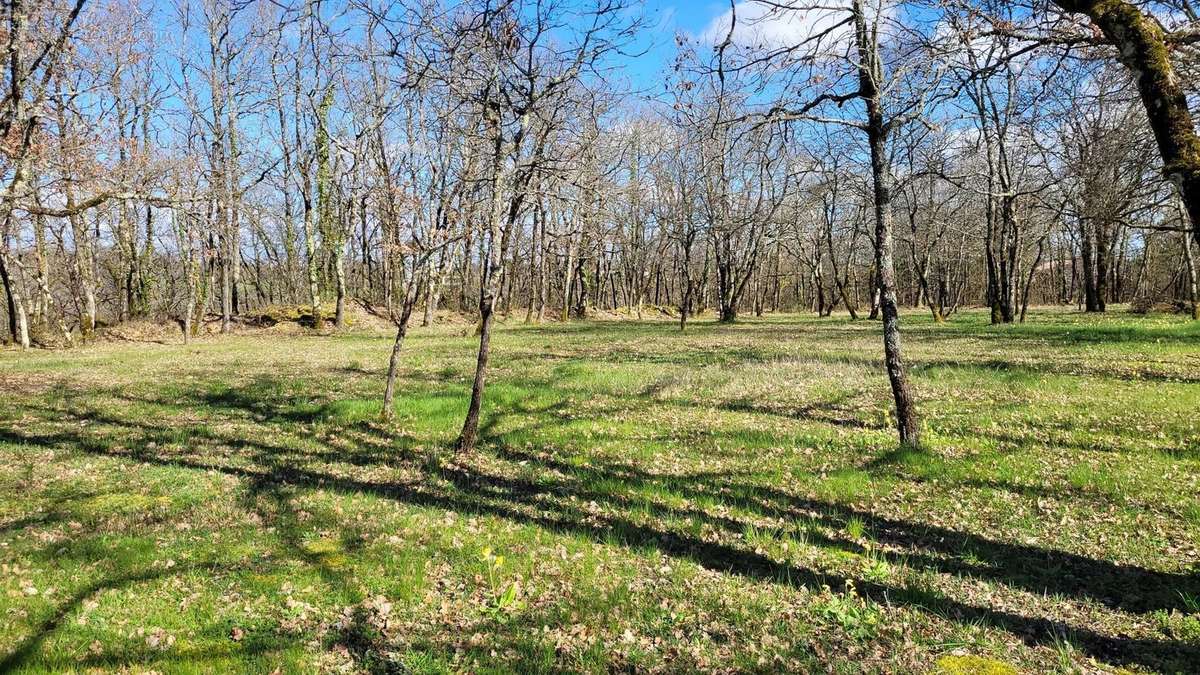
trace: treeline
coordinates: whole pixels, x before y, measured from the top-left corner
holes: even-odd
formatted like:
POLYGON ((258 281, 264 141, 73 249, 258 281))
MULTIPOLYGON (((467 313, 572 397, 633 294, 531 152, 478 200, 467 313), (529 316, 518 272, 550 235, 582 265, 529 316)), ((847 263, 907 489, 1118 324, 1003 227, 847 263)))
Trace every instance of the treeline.
POLYGON ((1186 107, 1196 30, 1188 13, 1123 3, 1119 14, 1087 2, 749 2, 735 3, 701 35, 677 35, 674 59, 649 91, 622 70, 653 45, 658 26, 633 0, 490 0, 326 3, 243 0, 48 0, 4 5, 6 97, 0 109, 4 180, 0 264, 6 338, 23 346, 76 344, 104 325, 141 318, 178 321, 186 342, 211 315, 223 331, 268 305, 304 304, 317 328, 345 325, 347 303, 357 298, 388 314, 397 326, 385 413, 405 335, 414 318, 429 324, 440 307, 469 314, 480 322, 479 366, 463 446, 472 444, 495 312, 535 321, 584 317, 597 310, 669 313, 680 322, 709 309, 725 322, 747 313, 799 310, 883 318, 885 354, 903 441, 919 440, 900 350, 898 308, 919 306, 941 322, 968 306, 990 306, 994 323, 1023 321, 1030 304, 1063 304, 1100 312, 1113 302, 1199 314, 1193 219, 1200 201, 1200 143, 1186 107))

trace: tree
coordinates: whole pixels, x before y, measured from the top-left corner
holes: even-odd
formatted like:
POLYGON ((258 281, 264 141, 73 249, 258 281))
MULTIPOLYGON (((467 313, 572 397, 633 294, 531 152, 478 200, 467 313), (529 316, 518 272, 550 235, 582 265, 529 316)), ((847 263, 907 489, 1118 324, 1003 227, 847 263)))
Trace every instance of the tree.
POLYGON ((811 29, 799 42, 775 45, 764 53, 754 49, 737 49, 737 6, 732 4, 727 31, 718 48, 718 77, 725 78, 724 53, 741 51, 741 60, 731 67, 736 70, 761 69, 764 78, 777 80, 768 87, 790 93, 758 115, 762 120, 832 124, 861 132, 866 141, 873 207, 875 263, 883 328, 884 360, 895 404, 896 426, 902 444, 920 445, 920 434, 915 400, 904 364, 899 324, 899 309, 894 256, 892 138, 900 128, 919 119, 926 111, 927 95, 937 79, 930 60, 923 57, 909 33, 886 10, 883 4, 868 5, 859 0, 853 0, 847 9, 831 9, 801 0, 785 2, 760 2, 771 16, 792 18, 811 29), (801 92, 798 101, 790 92, 801 92), (824 116, 827 111, 837 116, 824 116))
POLYGON ((8 181, 0 198, 0 278, 5 284, 10 332, 23 349, 30 346, 28 316, 21 281, 16 278, 19 271, 11 240, 15 235, 15 208, 30 187, 32 166, 44 141, 42 137, 41 110, 51 93, 51 84, 56 78, 78 18, 86 0, 77 0, 71 5, 39 4, 28 7, 20 0, 6 4, 7 43, 4 54, 8 73, 4 98, 0 105, 0 148, 8 165, 8 181))
POLYGON ((456 445, 461 452, 471 451, 476 443, 486 377, 492 326, 514 228, 521 222, 540 175, 562 170, 561 159, 547 155, 547 142, 571 121, 570 115, 589 110, 586 98, 578 105, 585 90, 577 86, 586 76, 598 77, 602 59, 618 48, 632 26, 627 4, 608 0, 582 4, 571 8, 555 3, 513 1, 494 5, 490 2, 469 3, 449 16, 423 19, 431 34, 441 41, 426 49, 430 65, 421 69, 423 76, 454 78, 447 83, 452 93, 479 118, 479 143, 487 149, 485 180, 488 204, 483 235, 486 253, 481 269, 479 308, 479 347, 469 409, 456 445))

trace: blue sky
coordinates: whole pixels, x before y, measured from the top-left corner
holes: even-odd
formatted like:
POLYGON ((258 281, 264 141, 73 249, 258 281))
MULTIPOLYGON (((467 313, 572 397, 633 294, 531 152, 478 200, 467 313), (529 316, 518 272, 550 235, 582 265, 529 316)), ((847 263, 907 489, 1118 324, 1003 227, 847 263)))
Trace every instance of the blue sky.
POLYGON ((675 52, 674 38, 681 31, 694 36, 699 35, 717 17, 728 11, 729 7, 728 1, 708 0, 645 0, 645 10, 648 25, 654 28, 647 31, 646 42, 641 48, 647 50, 643 56, 631 59, 624 70, 636 87, 658 89, 655 85, 659 82, 662 69, 670 65, 675 52))

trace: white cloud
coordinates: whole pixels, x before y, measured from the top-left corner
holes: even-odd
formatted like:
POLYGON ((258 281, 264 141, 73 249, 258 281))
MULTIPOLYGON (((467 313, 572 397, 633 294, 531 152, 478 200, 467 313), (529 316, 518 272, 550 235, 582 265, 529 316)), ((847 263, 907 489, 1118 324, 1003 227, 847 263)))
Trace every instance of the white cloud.
POLYGON ((776 48, 820 40, 812 46, 830 49, 848 44, 852 36, 852 27, 846 22, 850 18, 849 5, 836 0, 832 2, 794 2, 790 8, 774 7, 751 1, 738 2, 733 9, 727 10, 713 19, 696 38, 703 44, 720 45, 729 33, 731 23, 736 16, 732 40, 735 46, 753 48, 757 47, 776 48))

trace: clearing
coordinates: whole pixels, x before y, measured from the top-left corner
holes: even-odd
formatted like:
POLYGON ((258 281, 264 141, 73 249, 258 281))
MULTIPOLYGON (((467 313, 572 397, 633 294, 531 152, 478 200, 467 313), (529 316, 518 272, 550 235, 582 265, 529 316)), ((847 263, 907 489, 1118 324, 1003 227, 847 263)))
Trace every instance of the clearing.
POLYGON ((391 335, 361 332, 334 336, 247 335, 180 345, 111 342, 68 351, 0 354, 0 671, 155 670, 173 672, 681 671, 825 670, 907 672, 1196 671, 1200 655, 1200 323, 1169 316, 1090 316, 1043 309, 1022 325, 991 327, 980 312, 937 326, 918 312, 905 315, 905 338, 929 448, 896 452, 877 322, 795 316, 749 319, 733 325, 618 321, 500 327, 496 333, 479 450, 461 457, 449 450, 465 411, 477 341, 459 326, 417 331, 405 346, 395 422, 376 421, 391 335))

